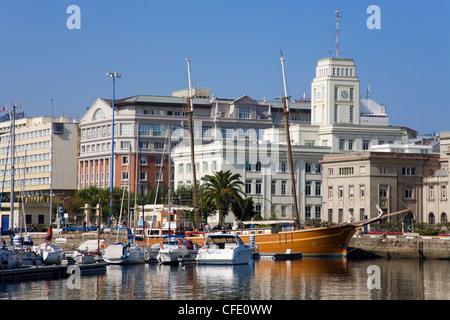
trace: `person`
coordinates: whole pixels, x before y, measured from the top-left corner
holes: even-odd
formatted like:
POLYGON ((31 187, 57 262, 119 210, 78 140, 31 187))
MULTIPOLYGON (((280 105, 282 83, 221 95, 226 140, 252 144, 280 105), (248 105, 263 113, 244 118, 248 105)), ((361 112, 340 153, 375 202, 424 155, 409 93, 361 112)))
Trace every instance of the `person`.
POLYGON ((205 227, 205 232, 207 232, 207 234, 210 230, 210 227, 208 223, 206 223, 204 229, 205 227))

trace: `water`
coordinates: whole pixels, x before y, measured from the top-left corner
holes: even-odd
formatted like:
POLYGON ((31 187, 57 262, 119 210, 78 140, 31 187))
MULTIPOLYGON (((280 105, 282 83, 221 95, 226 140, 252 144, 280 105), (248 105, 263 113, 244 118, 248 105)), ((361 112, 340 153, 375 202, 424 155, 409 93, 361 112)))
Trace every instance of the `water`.
POLYGON ((5 300, 450 300, 450 261, 435 260, 393 259, 358 260, 306 258, 289 261, 275 261, 267 260, 251 261, 250 265, 236 266, 204 266, 188 265, 183 267, 154 264, 147 264, 123 266, 109 265, 105 274, 81 276, 81 289, 69 288, 67 279, 41 280, 6 283, 0 284, 0 299, 5 300), (366 271, 371 266, 378 266, 380 277, 370 282, 372 289, 368 285, 368 277, 377 275, 366 271), (378 279, 379 288, 374 287, 378 279))

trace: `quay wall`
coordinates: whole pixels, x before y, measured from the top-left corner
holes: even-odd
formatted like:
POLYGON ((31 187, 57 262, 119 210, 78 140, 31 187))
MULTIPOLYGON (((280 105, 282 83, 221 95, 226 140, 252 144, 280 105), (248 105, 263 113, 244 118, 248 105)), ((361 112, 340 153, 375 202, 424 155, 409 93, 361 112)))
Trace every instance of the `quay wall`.
POLYGON ((354 236, 349 243, 348 254, 348 258, 374 258, 378 257, 391 258, 405 258, 428 259, 450 259, 450 237, 430 237, 408 236, 365 236, 360 237, 354 236))

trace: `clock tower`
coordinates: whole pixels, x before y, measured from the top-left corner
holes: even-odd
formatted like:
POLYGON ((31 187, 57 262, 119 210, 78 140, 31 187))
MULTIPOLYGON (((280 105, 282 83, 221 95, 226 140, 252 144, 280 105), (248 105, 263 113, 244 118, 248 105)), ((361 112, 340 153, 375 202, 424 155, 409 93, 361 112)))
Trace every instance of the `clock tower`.
POLYGON ((353 59, 339 58, 326 58, 319 61, 316 70, 316 76, 312 82, 311 97, 311 124, 316 125, 349 124, 360 125, 360 87, 359 80, 356 76, 355 67, 353 59))

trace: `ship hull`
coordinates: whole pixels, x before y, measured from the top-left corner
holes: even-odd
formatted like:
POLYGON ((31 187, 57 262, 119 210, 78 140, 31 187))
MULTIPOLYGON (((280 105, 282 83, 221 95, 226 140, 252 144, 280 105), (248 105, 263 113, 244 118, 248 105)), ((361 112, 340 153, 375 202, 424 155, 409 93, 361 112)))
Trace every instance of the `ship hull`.
MULTIPOLYGON (((344 225, 340 226, 324 227, 319 228, 300 230, 286 231, 273 234, 254 234, 257 252, 266 253, 284 253, 288 252, 295 253, 301 253, 305 256, 318 256, 341 257, 346 257, 348 245, 357 228, 352 225, 344 225)), ((251 239, 251 235, 239 235, 245 244, 250 244, 251 239)))

